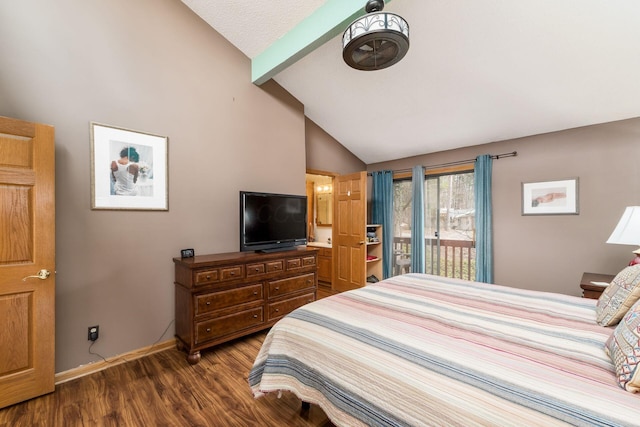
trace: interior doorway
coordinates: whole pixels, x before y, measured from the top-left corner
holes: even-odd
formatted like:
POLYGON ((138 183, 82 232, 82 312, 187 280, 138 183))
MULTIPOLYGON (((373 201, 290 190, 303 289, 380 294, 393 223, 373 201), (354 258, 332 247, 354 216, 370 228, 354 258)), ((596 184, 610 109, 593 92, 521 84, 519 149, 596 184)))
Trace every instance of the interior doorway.
POLYGON ((333 220, 333 180, 335 175, 328 172, 310 171, 306 175, 306 183, 308 202, 308 240, 311 242, 318 242, 331 244, 333 220))

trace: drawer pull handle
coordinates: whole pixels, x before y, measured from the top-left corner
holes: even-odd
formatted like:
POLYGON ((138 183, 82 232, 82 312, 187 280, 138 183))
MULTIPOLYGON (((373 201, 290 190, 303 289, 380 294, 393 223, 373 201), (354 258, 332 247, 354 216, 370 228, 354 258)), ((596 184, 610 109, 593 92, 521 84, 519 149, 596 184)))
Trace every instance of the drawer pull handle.
POLYGON ((233 271, 229 274, 232 276, 236 275, 235 274, 235 271, 233 271))
POLYGON ((258 295, 258 292, 256 291, 253 292, 254 295, 258 295))
POLYGON ((209 275, 207 275, 206 278, 206 280, 210 280, 211 276, 209 275))
POLYGON ((211 330, 212 329, 208 328, 206 330, 207 333, 211 332, 211 330))
POLYGON ((257 318, 258 317, 256 313, 255 315, 254 313, 253 318, 257 318))
POLYGON ((275 286, 275 290, 278 291, 280 289, 278 285, 276 288, 275 286))
POLYGON ((256 267, 255 270, 257 272, 261 271, 260 270, 260 268, 256 267))
POLYGON ((209 301, 207 301, 206 304, 208 306, 210 306, 211 302, 209 301))
POLYGON ((278 307, 277 309, 276 307, 275 312, 278 313, 279 311, 278 307))

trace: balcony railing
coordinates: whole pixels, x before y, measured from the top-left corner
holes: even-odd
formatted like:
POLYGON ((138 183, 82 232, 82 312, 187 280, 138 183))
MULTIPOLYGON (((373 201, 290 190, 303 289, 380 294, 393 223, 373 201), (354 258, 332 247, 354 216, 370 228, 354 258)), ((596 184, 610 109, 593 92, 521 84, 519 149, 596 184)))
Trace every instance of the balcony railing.
MULTIPOLYGON (((425 238, 425 264, 427 273, 448 277, 475 280, 475 262, 476 256, 475 241, 450 239, 440 239, 440 267, 438 271, 438 239, 432 238, 425 238)), ((405 273, 410 271, 411 246, 409 237, 394 237, 394 241, 393 250, 394 250, 393 271, 394 275, 405 273)))

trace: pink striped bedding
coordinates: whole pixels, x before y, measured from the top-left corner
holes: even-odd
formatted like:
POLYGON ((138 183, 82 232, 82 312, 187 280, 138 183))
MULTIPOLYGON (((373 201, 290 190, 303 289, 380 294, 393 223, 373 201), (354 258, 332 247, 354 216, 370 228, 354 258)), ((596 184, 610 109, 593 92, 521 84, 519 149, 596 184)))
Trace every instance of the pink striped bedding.
POLYGON ((304 401, 319 405, 335 425, 342 426, 530 426, 579 425, 625 426, 640 425, 640 395, 626 392, 617 385, 612 363, 604 351, 604 343, 614 330, 595 324, 595 300, 417 274, 407 274, 314 302, 298 309, 276 324, 266 337, 249 377, 249 384, 256 397, 272 392, 291 391, 304 401))

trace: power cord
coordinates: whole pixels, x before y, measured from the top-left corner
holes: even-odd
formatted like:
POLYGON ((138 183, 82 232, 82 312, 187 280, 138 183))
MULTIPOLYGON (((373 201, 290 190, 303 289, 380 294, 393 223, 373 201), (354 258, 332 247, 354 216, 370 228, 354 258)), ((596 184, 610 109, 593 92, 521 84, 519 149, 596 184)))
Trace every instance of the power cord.
POLYGON ((94 355, 100 357, 103 361, 107 363, 112 363, 108 361, 103 357, 103 356, 98 353, 94 352, 91 351, 91 349, 95 343, 97 341, 92 341, 88 349, 88 351, 90 355, 94 355))
MULTIPOLYGON (((92 341, 88 349, 88 354, 100 357, 105 363, 112 363, 116 361, 121 360, 127 362, 132 361, 122 356, 120 356, 110 360, 108 360, 100 354, 96 352, 92 352, 91 350, 96 341, 92 341)), ((160 342, 167 332, 173 323, 174 323, 175 319, 172 319, 168 325, 160 336, 149 348, 145 353, 141 354, 138 358, 144 357, 149 354, 156 345, 160 342)))

